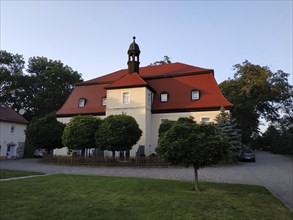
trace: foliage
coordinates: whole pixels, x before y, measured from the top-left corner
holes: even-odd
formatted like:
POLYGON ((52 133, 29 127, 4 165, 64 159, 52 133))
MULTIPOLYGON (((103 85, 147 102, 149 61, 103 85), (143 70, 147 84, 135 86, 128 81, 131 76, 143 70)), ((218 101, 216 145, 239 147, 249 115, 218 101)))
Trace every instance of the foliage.
POLYGON ((101 119, 97 118, 93 116, 75 116, 67 123, 62 136, 62 142, 67 148, 75 150, 79 149, 83 150, 87 148, 96 148, 95 138, 95 134, 98 130, 101 125, 101 119))
POLYGON ((263 147, 264 149, 272 151, 274 153, 289 154, 293 154, 293 128, 292 126, 289 128, 285 130, 281 130, 272 124, 267 128, 267 129, 265 133, 262 136, 262 141, 263 147))
POLYGON ((62 143, 61 138, 65 125, 57 120, 55 115, 53 114, 48 114, 45 116, 40 118, 36 118, 32 120, 25 131, 26 137, 26 141, 30 143, 35 148, 45 148, 49 154, 53 148, 61 148, 63 147, 62 143))
POLYGON ((167 120, 165 121, 163 121, 160 125, 158 132, 159 138, 174 125, 175 121, 167 120))
POLYGON ((71 69, 71 68, 59 61, 50 60, 44 57, 31 57, 28 62, 27 74, 23 74, 24 65, 25 63, 22 56, 18 54, 14 55, 11 53, 0 50, 0 102, 4 102, 14 109, 18 110, 23 109, 25 110, 24 118, 30 120, 35 116, 39 117, 58 110, 63 104, 69 95, 73 88, 74 84, 81 81, 81 77, 79 73, 71 69))
POLYGON ((15 55, 3 50, 0 50, 0 103, 4 103, 10 106, 14 109, 18 110, 24 107, 24 103, 26 102, 30 103, 30 99, 26 99, 27 95, 23 93, 29 93, 30 82, 27 76, 23 74, 24 64, 25 64, 24 59, 22 55, 16 54, 15 55))
POLYGON ((112 151, 113 159, 115 156, 115 151, 120 151, 131 150, 132 146, 136 144, 140 138, 142 134, 142 132, 139 127, 135 119, 131 116, 126 115, 122 114, 123 115, 111 115, 104 119, 100 127, 98 132, 96 134, 96 141, 97 145, 100 150, 107 150, 112 151))
POLYGON ((251 142, 251 138, 254 133, 258 133, 258 125, 259 127, 261 117, 272 122, 279 120, 281 114, 292 115, 293 96, 292 87, 288 82, 288 78, 289 74, 280 70, 274 73, 266 66, 262 67, 251 63, 246 60, 246 61, 241 64, 234 65, 234 69, 236 72, 233 79, 226 80, 219 85, 225 97, 234 104, 234 108, 232 114, 236 119, 239 126, 240 126, 242 134, 242 140, 245 144, 249 144, 251 142))
POLYGON ((158 134, 159 132, 159 137, 160 137, 167 131, 176 123, 180 123, 184 124, 185 123, 189 123, 194 124, 194 119, 191 115, 190 117, 180 117, 177 121, 167 120, 162 122, 159 127, 158 134))
POLYGON ((50 60, 44 57, 31 57, 28 62, 28 67, 27 71, 31 74, 31 78, 34 79, 35 87, 34 100, 33 105, 34 109, 34 113, 38 115, 43 115, 49 112, 53 112, 59 109, 64 103, 73 89, 74 84, 81 81, 81 77, 77 72, 72 70, 71 68, 59 61, 50 60))
POLYGON ((206 166, 212 165, 217 163, 224 158, 227 153, 229 144, 220 132, 216 128, 214 124, 197 124, 194 122, 192 123, 188 120, 187 122, 183 120, 177 121, 174 125, 159 138, 159 143, 156 151, 161 158, 166 162, 177 165, 193 166, 195 175, 195 190, 199 191, 198 184, 197 170, 206 166))
POLYGON ((169 64, 172 63, 170 57, 169 58, 166 54, 163 58, 164 59, 159 61, 155 61, 155 62, 150 64, 150 66, 159 65, 165 64, 169 64))
POLYGON ((236 122, 232 117, 230 113, 225 110, 226 109, 222 107, 220 111, 220 114, 216 116, 215 120, 217 124, 216 125, 217 128, 223 133, 230 145, 228 157, 227 159, 231 159, 234 160, 236 155, 237 155, 242 147, 240 129, 237 128, 237 126, 236 122))
POLYGON ((259 219, 292 219, 292 212, 287 208, 270 193, 264 187, 251 185, 213 183, 202 182, 203 193, 195 195, 189 192, 193 184, 188 181, 114 177, 66 175, 49 175, 36 178, 23 179, 16 181, 9 181, 1 182, 0 207, 1 205, 1 219, 27 220, 34 219, 60 219, 67 220, 78 219, 80 220, 91 219, 196 219, 200 216, 203 219, 240 219, 259 219), (16 209, 15 204, 21 204, 16 209))

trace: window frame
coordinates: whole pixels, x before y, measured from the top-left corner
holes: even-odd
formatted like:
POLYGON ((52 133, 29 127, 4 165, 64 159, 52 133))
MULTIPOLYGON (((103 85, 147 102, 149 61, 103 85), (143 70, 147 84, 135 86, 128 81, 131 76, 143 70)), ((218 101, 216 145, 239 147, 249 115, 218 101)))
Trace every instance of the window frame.
POLYGON ((130 104, 130 92, 124 91, 126 92, 122 92, 122 103, 123 105, 127 105, 130 104), (124 94, 128 94, 128 102, 126 102, 125 103, 124 94))
POLYGON ((85 107, 87 101, 86 98, 82 98, 84 97, 80 98, 79 97, 78 103, 78 107, 81 108, 85 107), (82 103, 83 103, 83 104, 82 105, 82 103))
POLYGON ((147 102, 148 106, 151 106, 152 104, 152 93, 151 92, 147 92, 147 102))
POLYGON ((10 128, 10 134, 15 134, 15 125, 13 123, 10 128))
POLYGON ((165 91, 164 91, 160 93, 160 102, 163 103, 167 103, 169 100, 169 93, 165 91), (166 101, 163 101, 162 99, 162 95, 166 95, 166 101))
POLYGON ((102 96, 101 104, 102 106, 106 106, 107 104, 107 97, 105 95, 103 98, 102 96))
POLYGON ((192 101, 196 101, 200 99, 200 91, 196 89, 192 89, 194 90, 191 90, 191 99, 192 101), (194 92, 197 92, 197 98, 194 98, 193 96, 194 92))
POLYGON ((205 116, 207 117, 201 117, 201 123, 205 123, 206 124, 211 123, 211 117, 205 116), (208 119, 208 121, 202 120, 204 119, 208 119))

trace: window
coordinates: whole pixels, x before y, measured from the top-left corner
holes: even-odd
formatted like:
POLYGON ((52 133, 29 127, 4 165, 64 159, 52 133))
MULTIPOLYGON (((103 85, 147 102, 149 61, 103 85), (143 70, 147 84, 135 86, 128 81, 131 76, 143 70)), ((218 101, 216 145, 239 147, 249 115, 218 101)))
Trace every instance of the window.
POLYGON ((102 106, 106 106, 107 104, 107 99, 108 98, 104 97, 102 99, 102 106))
POLYGON ((167 102, 168 100, 168 93, 166 92, 162 92, 161 95, 160 99, 161 97, 160 101, 161 99, 161 102, 167 102))
POLYGON ((208 117, 203 117, 201 120, 202 123, 209 123, 210 122, 210 118, 208 117))
POLYGON ((14 133, 15 131, 15 126, 13 125, 12 124, 10 133, 14 133))
POLYGON ((123 92, 122 99, 123 104, 129 104, 130 103, 130 99, 129 92, 123 92))
POLYGON ((79 101, 78 106, 80 107, 84 107, 86 102, 86 99, 84 98, 80 98, 79 101))
POLYGON ((151 93, 148 92, 148 104, 150 107, 152 100, 152 98, 151 93))
POLYGON ((191 99, 194 100, 198 100, 199 98, 199 91, 197 90, 192 90, 191 93, 191 99))

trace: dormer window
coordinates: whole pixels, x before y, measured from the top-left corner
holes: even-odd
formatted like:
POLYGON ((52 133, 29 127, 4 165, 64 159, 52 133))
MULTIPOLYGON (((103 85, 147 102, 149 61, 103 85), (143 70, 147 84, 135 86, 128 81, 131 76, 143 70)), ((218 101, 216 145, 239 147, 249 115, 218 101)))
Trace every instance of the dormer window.
POLYGON ((168 102, 168 100, 169 96, 168 98, 169 94, 167 92, 163 92, 160 94, 160 98, 161 102, 168 102))
POLYGON ((102 106, 106 106, 107 104, 107 99, 108 98, 104 97, 102 99, 102 106))
POLYGON ((198 90, 192 90, 191 93, 191 99, 194 100, 199 100, 200 94, 198 90))
POLYGON ((78 104, 78 106, 82 108, 83 107, 84 107, 86 103, 86 99, 84 98, 80 98, 78 104))

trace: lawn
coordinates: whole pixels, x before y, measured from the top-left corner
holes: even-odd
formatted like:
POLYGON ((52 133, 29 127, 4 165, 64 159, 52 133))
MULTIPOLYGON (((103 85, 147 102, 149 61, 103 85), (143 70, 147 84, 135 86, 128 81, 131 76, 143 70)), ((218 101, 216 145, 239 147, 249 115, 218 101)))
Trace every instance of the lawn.
POLYGON ((42 173, 32 172, 28 171, 12 170, 8 170, 0 169, 0 179, 4 179, 18 177, 26 176, 39 175, 44 174, 42 173))
POLYGON ((131 178, 86 176, 57 174, 54 175, 0 182, 0 206, 1 220, 16 219, 28 220, 35 219, 62 219, 66 220, 79 219, 136 219, 143 220, 148 219, 152 220, 177 219, 269 219, 292 219, 292 212, 287 208, 263 187, 258 186, 234 184, 224 184, 201 182, 200 185, 202 191, 198 193, 193 190, 194 186, 193 182, 183 181, 131 178))

